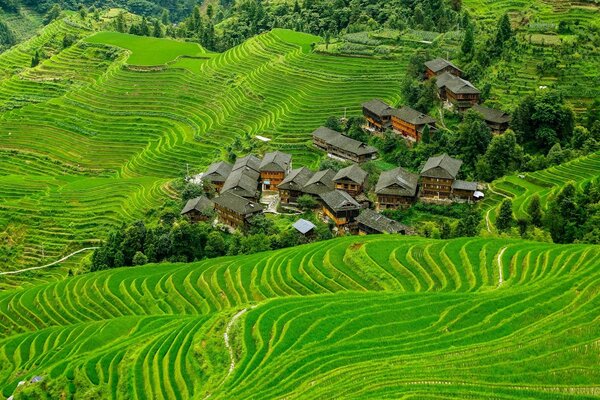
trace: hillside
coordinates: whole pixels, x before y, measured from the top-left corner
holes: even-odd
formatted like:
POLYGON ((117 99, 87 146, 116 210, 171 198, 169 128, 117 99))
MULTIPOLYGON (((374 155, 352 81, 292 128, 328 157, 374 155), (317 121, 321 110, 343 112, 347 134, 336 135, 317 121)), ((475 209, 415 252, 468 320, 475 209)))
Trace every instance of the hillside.
MULTIPOLYGON (((0 214, 0 231, 11 231, 12 253, 4 263, 12 268, 41 264, 44 258, 51 259, 95 242, 106 228, 139 218, 168 199, 171 191, 167 183, 188 168, 198 170, 213 161, 236 138, 260 134, 272 138, 271 146, 293 152, 296 165, 308 165, 316 161, 316 154, 307 143, 308 135, 330 115, 358 112, 361 102, 377 96, 393 101, 398 99, 398 88, 405 64, 392 61, 324 56, 308 52, 306 47, 316 37, 279 30, 256 37, 225 53, 196 58, 175 58, 178 54, 176 48, 167 66, 131 66, 127 60, 137 54, 104 44, 91 42, 107 36, 96 36, 61 51, 56 40, 67 33, 84 37, 94 35, 66 19, 49 25, 40 35, 0 56, 0 68, 6 73, 0 83, 0 214), (31 49, 45 47, 49 56, 38 67, 30 68, 31 49)), ((173 47, 180 48, 181 42, 170 41, 173 47)))
POLYGON ((443 241, 386 236, 350 237, 274 252, 194 263, 114 269, 0 294, 1 363, 0 386, 5 397, 13 393, 18 381, 43 376, 43 384, 26 384, 24 393, 72 393, 78 398, 225 398, 373 398, 411 396, 433 398, 523 398, 550 399, 595 398, 600 396, 597 310, 600 250, 599 246, 571 245, 566 246, 519 241, 479 239, 443 241))

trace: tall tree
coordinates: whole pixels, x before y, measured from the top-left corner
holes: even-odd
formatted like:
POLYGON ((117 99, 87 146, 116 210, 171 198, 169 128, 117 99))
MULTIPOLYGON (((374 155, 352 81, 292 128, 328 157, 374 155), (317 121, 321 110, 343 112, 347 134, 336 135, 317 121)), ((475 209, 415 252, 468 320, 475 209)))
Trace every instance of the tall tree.
POLYGON ((471 23, 466 27, 464 36, 461 47, 461 50, 463 57, 466 61, 470 61, 472 59, 474 52, 474 29, 471 23))
POLYGON ((532 199, 528 206, 527 210, 530 218, 531 224, 537 227, 542 227, 543 215, 539 194, 535 193, 532 199))
POLYGON ((508 14, 504 14, 499 21, 495 38, 495 43, 496 49, 499 53, 504 46, 505 42, 512 37, 513 34, 508 14))
POLYGON ((464 118, 458 129, 458 136, 456 146, 457 153, 462 154, 466 166, 471 169, 474 169, 477 158, 485 153, 492 139, 492 134, 490 129, 483 119, 481 115, 470 109, 464 114, 464 118))
POLYGON ((496 221, 496 226, 499 231, 506 231, 512 227, 514 222, 512 207, 512 201, 509 199, 504 199, 501 204, 499 212, 496 221))

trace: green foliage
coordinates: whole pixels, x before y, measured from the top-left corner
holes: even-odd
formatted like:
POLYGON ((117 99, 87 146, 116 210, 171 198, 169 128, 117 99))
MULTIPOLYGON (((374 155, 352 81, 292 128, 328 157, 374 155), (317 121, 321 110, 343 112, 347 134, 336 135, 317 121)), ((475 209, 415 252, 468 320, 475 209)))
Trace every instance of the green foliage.
POLYGON ((490 129, 487 125, 482 116, 472 110, 468 110, 464 115, 462 123, 459 126, 457 139, 455 144, 456 152, 461 155, 465 166, 470 171, 474 169, 477 158, 485 153, 492 139, 492 134, 490 129))
POLYGON ((499 231, 507 231, 512 227, 514 223, 514 219, 512 205, 512 200, 506 199, 502 201, 496 222, 496 226, 499 231))
POLYGON ((502 135, 494 136, 486 150, 484 155, 477 160, 476 167, 476 175, 482 180, 490 181, 511 173, 520 169, 523 161, 523 149, 517 143, 516 136, 513 131, 508 130, 502 135))
POLYGON ((531 224, 537 227, 541 227, 543 219, 543 211, 542 211, 540 198, 538 194, 534 194, 528 207, 527 211, 530 218, 531 224))
POLYGON ((3 21, 0 20, 0 49, 2 48, 6 48, 12 46, 16 43, 16 39, 14 34, 7 24, 3 21))
POLYGON ((61 16, 62 10, 59 4, 54 4, 47 13, 44 18, 44 24, 48 24, 57 19, 61 16))
POLYGON ((305 211, 309 211, 314 209, 317 207, 318 203, 314 198, 313 196, 306 194, 304 194, 297 199, 298 206, 301 210, 305 211))

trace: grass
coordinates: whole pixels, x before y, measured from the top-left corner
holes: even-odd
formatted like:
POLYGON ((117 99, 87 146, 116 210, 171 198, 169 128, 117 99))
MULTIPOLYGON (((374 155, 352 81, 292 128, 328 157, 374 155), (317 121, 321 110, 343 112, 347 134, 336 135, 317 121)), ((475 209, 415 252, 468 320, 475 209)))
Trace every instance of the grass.
POLYGON ((147 66, 166 64, 182 56, 193 57, 201 57, 207 53, 199 44, 172 40, 172 39, 145 37, 116 32, 100 32, 85 39, 90 43, 103 44, 115 46, 131 51, 131 54, 127 60, 129 64, 147 66))
POLYGON ((77 382, 70 390, 75 397, 101 389, 105 398, 222 398, 387 398, 412 397, 436 399, 459 398, 529 398, 568 399, 597 397, 600 359, 594 345, 600 336, 597 319, 600 247, 588 245, 558 245, 502 239, 467 238, 444 241, 388 235, 364 237, 348 237, 282 250, 240 257, 229 257, 190 264, 166 264, 110 270, 0 293, 0 389, 5 397, 13 393, 18 382, 40 374, 54 394, 77 382), (247 309, 230 329, 230 344, 234 350, 235 368, 229 374, 230 359, 222 337, 234 314, 247 309))

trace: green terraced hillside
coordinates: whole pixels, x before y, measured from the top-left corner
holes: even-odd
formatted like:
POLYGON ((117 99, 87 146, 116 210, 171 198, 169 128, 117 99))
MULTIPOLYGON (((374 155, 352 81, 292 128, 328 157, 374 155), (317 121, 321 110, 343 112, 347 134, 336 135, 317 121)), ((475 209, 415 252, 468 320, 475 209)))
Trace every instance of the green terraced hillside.
POLYGON ((222 54, 205 55, 198 46, 171 40, 159 40, 162 48, 172 48, 167 58, 156 59, 160 66, 130 65, 138 57, 143 65, 152 61, 140 46, 155 39, 143 38, 133 42, 128 35, 91 32, 66 18, 51 24, 36 37, 0 55, 0 164, 0 232, 11 232, 13 255, 2 263, 4 269, 38 265, 80 248, 97 243, 109 227, 137 219, 173 194, 167 183, 190 167, 195 171, 213 162, 235 138, 260 134, 273 139, 270 145, 294 153, 294 165, 311 165, 319 155, 310 147, 310 133, 332 115, 359 114, 361 102, 378 96, 392 102, 399 100, 400 79, 404 74, 405 62, 318 55, 310 52, 310 43, 318 38, 281 29, 258 36, 222 54), (30 68, 31 55, 42 46, 49 56, 38 67, 30 68), (66 33, 85 39, 64 50, 60 50, 60 40, 66 33), (119 40, 132 47, 132 51, 115 47, 119 40), (174 58, 179 55, 193 55, 201 58, 174 58))
POLYGON ((490 184, 486 199, 482 205, 486 213, 487 228, 491 230, 494 224, 501 201, 505 198, 510 198, 513 203, 513 210, 517 218, 523 218, 528 216, 527 209, 533 195, 539 194, 542 206, 546 208, 549 197, 555 195, 567 182, 572 181, 581 189, 587 182, 600 179, 600 153, 595 153, 588 156, 576 159, 567 163, 536 172, 511 175, 498 179, 490 184))
POLYGON ((24 385, 20 390, 31 394, 44 388, 52 397, 157 399, 190 398, 314 399, 319 398, 520 399, 591 399, 600 397, 600 326, 597 314, 600 306, 600 247, 588 245, 559 245, 511 240, 469 239, 442 241, 395 236, 346 237, 294 248, 242 257, 216 259, 188 265, 152 265, 92 273, 0 294, 0 393, 8 398, 20 382, 41 375, 42 383, 24 385))

